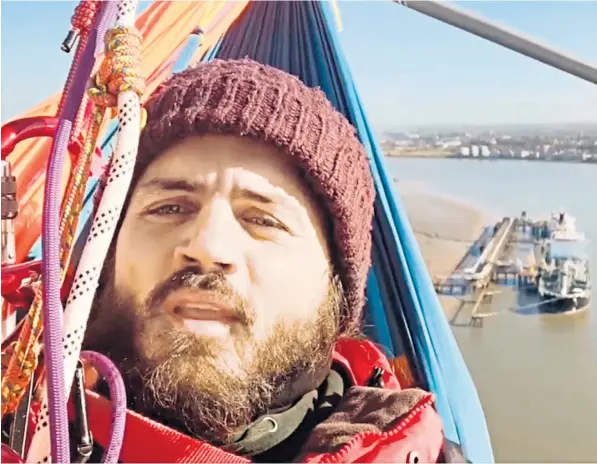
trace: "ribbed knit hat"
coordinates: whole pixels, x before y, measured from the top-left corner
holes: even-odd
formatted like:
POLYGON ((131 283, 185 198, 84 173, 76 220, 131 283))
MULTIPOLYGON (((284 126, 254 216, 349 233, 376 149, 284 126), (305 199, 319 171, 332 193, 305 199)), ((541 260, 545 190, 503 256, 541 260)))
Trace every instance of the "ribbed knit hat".
POLYGON ((358 327, 364 304, 366 282, 371 260, 371 233, 373 213, 374 189, 366 152, 357 137, 354 127, 331 104, 321 90, 308 88, 297 78, 278 69, 244 59, 240 60, 215 60, 176 74, 152 95, 146 106, 148 117, 146 126, 141 135, 136 180, 155 156, 178 141, 192 134, 217 133, 245 136, 273 144, 292 159, 304 172, 310 188, 320 197, 331 218, 333 233, 330 239, 335 269, 342 280, 347 307, 343 309, 342 330, 349 330, 358 327))

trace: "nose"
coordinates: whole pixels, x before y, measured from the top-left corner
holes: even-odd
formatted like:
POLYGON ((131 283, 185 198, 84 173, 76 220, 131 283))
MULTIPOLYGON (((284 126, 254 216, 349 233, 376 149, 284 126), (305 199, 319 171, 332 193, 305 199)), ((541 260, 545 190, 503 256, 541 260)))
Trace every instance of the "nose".
POLYGON ((238 235, 239 226, 230 205, 223 199, 214 199, 210 204, 204 205, 194 224, 189 227, 189 232, 182 243, 175 248, 175 257, 178 266, 198 265, 206 273, 217 271, 232 275, 237 269, 242 255, 240 248, 242 240, 238 235))

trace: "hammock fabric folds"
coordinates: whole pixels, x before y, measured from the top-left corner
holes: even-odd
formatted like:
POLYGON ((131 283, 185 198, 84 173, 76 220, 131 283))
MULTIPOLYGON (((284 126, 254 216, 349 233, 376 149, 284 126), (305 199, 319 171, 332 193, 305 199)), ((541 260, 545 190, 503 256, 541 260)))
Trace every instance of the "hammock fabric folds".
POLYGON ((374 223, 374 262, 368 285, 368 322, 371 336, 386 349, 391 357, 407 355, 418 384, 436 393, 438 410, 443 418, 447 438, 461 444, 467 457, 474 462, 493 462, 493 456, 484 416, 476 390, 435 293, 434 288, 399 196, 395 190, 381 150, 370 127, 337 38, 332 8, 328 2, 301 1, 297 2, 252 2, 205 59, 220 58, 229 59, 247 57, 285 70, 299 77, 309 86, 321 87, 333 104, 351 121, 368 151, 377 191, 376 216, 374 223))

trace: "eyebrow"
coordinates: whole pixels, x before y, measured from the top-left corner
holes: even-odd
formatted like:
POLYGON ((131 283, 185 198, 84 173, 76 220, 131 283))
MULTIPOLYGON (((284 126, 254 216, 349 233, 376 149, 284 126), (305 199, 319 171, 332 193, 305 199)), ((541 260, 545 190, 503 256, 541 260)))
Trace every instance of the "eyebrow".
POLYGON ((185 179, 165 178, 154 178, 139 185, 139 189, 146 190, 175 190, 193 193, 199 193, 205 190, 205 185, 197 182, 191 182, 185 179))
MULTIPOLYGON (((200 194, 205 192, 206 188, 205 184, 198 182, 194 182, 183 179, 169 178, 154 178, 139 185, 139 189, 144 190, 181 191, 200 194)), ((243 198, 264 204, 272 204, 276 202, 281 203, 287 203, 288 201, 284 195, 274 194, 272 199, 268 194, 245 188, 233 187, 232 198, 243 198)))
POLYGON ((239 189, 234 187, 232 196, 235 197, 246 198, 250 200, 265 204, 270 204, 274 203, 274 200, 265 194, 256 192, 245 188, 239 189))

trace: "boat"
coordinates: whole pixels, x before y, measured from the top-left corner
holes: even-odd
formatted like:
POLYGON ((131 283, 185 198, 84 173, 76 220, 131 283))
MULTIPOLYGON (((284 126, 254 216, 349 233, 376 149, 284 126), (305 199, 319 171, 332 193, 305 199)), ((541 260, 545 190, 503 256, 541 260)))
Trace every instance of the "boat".
POLYGON ((542 300, 557 312, 574 312, 584 310, 589 306, 592 290, 591 285, 590 264, 585 240, 551 240, 546 244, 545 259, 545 264, 541 272, 537 289, 542 300))
POLYGON ((577 231, 576 226, 576 218, 563 211, 562 212, 556 213, 552 212, 549 219, 547 226, 549 238, 553 240, 564 241, 581 241, 585 239, 585 235, 582 233, 577 231))
MULTIPOLYGON (((373 264, 368 282, 366 316, 367 335, 385 349, 408 386, 419 386, 435 393, 446 438, 461 445, 470 462, 494 462, 485 416, 474 384, 445 317, 404 208, 387 169, 386 162, 363 107, 336 33, 341 24, 336 2, 301 1, 287 2, 229 1, 147 2, 141 15, 136 17, 137 0, 101 1, 81 0, 72 21, 73 26, 62 45, 63 51, 77 50, 64 90, 2 127, 2 158, 17 185, 9 201, 19 203, 15 218, 3 217, 3 227, 8 220, 15 250, 2 264, 3 350, 16 367, 24 359, 30 372, 18 367, 12 378, 27 379, 18 391, 25 393, 34 384, 40 333, 43 327, 43 363, 54 375, 47 375, 48 393, 44 406, 47 414, 27 441, 22 422, 28 411, 27 395, 19 401, 11 431, 11 448, 30 462, 69 462, 66 398, 79 360, 80 344, 65 353, 62 340, 84 331, 97 278, 110 241, 104 239, 114 232, 116 222, 100 226, 108 207, 120 212, 130 179, 113 169, 100 187, 101 172, 112 163, 133 166, 141 120, 140 109, 146 98, 173 73, 203 61, 246 57, 293 73, 309 86, 319 87, 355 127, 368 152, 377 194, 376 212, 373 224, 373 264), (119 26, 136 29, 141 35, 142 70, 147 73, 143 97, 129 90, 119 90, 117 101, 121 113, 129 105, 128 119, 120 122, 111 111, 97 115, 98 108, 84 96, 85 87, 102 56, 95 51, 115 16, 119 26), (76 184, 78 202, 68 227, 76 233, 76 241, 67 247, 73 253, 65 259, 54 252, 67 234, 59 234, 61 194, 71 189, 70 178, 86 179, 76 184), (43 270, 46 283, 37 305, 23 291, 43 270), (74 176, 84 153, 91 167, 91 175, 74 176), (15 311, 20 309, 31 316, 16 324, 15 311), (78 298, 66 299, 72 289, 80 289, 78 298), (103 230, 105 235, 89 233, 96 226, 103 230), (71 177, 62 183, 62 173, 71 171, 71 177), (61 298, 67 303, 62 314, 61 298), (12 354, 4 350, 14 346, 12 354)), ((593 83, 597 83, 597 67, 441 1, 399 1, 394 2, 593 83)), ((114 430, 122 430, 122 403, 114 402, 114 430)), ((7 370, 3 369, 2 394, 11 390, 4 388, 7 370)))

